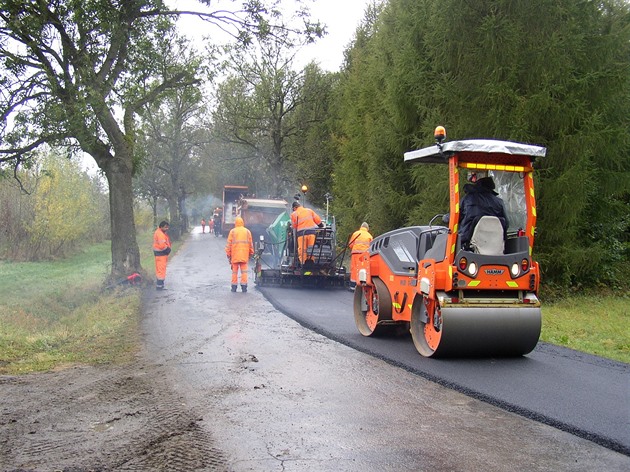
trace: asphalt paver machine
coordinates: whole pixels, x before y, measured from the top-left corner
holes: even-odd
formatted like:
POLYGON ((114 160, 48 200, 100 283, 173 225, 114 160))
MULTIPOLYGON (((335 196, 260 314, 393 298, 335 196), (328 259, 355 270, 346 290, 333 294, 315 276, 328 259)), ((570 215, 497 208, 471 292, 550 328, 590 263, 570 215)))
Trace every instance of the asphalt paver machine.
POLYGON ((546 155, 545 147, 498 140, 468 140, 444 142, 445 133, 443 127, 436 128, 436 145, 405 153, 404 161, 413 164, 448 164, 450 197, 450 213, 442 218, 442 226, 432 225, 400 228, 381 235, 374 239, 360 261, 359 282, 354 294, 354 317, 358 330, 365 336, 409 330, 418 353, 426 357, 519 356, 531 352, 538 342, 541 328, 541 307, 538 295, 540 277, 538 264, 532 257, 536 226, 536 207, 534 191, 533 161, 546 155), (463 247, 459 236, 461 189, 468 173, 483 172, 493 177, 497 192, 504 202, 508 219, 507 237, 501 226, 493 226, 492 216, 482 218, 473 232, 476 243, 473 247, 463 247))
POLYGON ((304 263, 300 262, 297 249, 297 242, 298 234, 295 228, 291 228, 289 214, 280 215, 267 229, 267 237, 257 243, 255 271, 255 283, 260 286, 308 287, 319 288, 343 288, 348 286, 349 275, 343 263, 343 255, 337 252, 337 234, 335 217, 326 213, 322 227, 311 231, 315 236, 315 243, 306 249, 307 258, 304 263))

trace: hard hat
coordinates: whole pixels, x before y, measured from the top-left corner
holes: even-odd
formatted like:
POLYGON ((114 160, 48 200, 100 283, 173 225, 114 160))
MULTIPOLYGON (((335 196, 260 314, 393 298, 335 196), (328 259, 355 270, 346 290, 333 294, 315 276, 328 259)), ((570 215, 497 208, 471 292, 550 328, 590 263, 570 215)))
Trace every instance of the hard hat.
POLYGON ((360 226, 366 228, 369 232, 369 226, 367 222, 363 222, 360 226))

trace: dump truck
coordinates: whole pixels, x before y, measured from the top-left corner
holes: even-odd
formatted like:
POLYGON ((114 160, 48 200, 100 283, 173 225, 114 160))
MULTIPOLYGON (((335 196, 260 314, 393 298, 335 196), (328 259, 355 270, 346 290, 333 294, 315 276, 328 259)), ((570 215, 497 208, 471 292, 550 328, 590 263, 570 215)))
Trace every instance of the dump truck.
MULTIPOLYGON (((287 201, 283 199, 263 199, 248 197, 243 197, 239 199, 237 206, 237 214, 243 218, 245 226, 251 231, 254 241, 260 241, 261 236, 265 237, 267 234, 267 228, 274 223, 279 216, 288 214, 289 209, 287 201)), ((267 250, 271 250, 270 246, 267 250)))
POLYGON ((354 317, 357 328, 363 336, 375 336, 385 333, 410 332, 415 348, 424 357, 520 356, 531 352, 537 344, 541 329, 541 305, 538 295, 540 279, 539 264, 532 258, 536 229, 536 210, 533 162, 546 154, 545 147, 506 141, 477 139, 444 142, 445 133, 442 127, 437 127, 435 145, 403 154, 404 162, 412 164, 441 164, 448 166, 450 206, 448 215, 436 215, 427 225, 399 228, 376 237, 359 262, 358 283, 354 296, 354 317), (460 216, 460 192, 468 174, 475 171, 488 173, 494 180, 498 196, 503 200, 507 217, 506 230, 491 215, 480 218, 475 228, 471 245, 463 245, 459 234, 460 216), (441 224, 433 224, 442 216, 441 224))
POLYGON ((235 219, 238 215, 238 203, 241 198, 248 195, 248 187, 239 185, 225 185, 223 188, 223 205, 221 217, 221 234, 223 237, 227 237, 231 229, 234 228, 235 219))

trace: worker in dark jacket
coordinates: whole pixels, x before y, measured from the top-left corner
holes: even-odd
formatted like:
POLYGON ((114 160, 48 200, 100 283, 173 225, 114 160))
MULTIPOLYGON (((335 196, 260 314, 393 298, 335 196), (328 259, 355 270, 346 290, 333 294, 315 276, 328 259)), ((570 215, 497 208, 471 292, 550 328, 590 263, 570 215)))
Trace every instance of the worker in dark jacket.
POLYGON ((153 249, 155 258, 156 280, 156 289, 160 290, 164 288, 164 284, 166 273, 166 269, 168 257, 171 251, 171 241, 169 235, 167 234, 169 229, 169 223, 166 221, 162 221, 154 233, 153 244, 153 249))
POLYGON ((213 223, 214 235, 218 237, 221 233, 221 215, 217 210, 213 215, 213 223))
POLYGON ((462 200, 460 205, 459 234, 462 247, 468 248, 475 226, 482 216, 495 216, 499 218, 504 232, 504 239, 506 238, 508 221, 504 203, 495 190, 495 184, 492 177, 477 174, 477 179, 475 183, 469 183, 464 186, 465 197, 462 200))

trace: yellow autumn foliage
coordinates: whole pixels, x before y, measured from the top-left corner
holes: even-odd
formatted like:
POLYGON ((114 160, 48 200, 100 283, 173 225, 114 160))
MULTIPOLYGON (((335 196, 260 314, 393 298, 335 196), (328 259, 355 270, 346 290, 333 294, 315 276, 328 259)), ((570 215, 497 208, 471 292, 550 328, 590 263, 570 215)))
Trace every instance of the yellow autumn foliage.
POLYGON ((101 224, 102 218, 99 208, 99 200, 95 195, 95 191, 89 176, 79 167, 78 163, 54 154, 50 154, 43 161, 36 191, 34 195, 34 216, 27 228, 31 245, 39 250, 41 256, 61 257, 67 254, 69 249, 73 249, 84 240, 93 232, 98 230, 97 226, 101 224))

